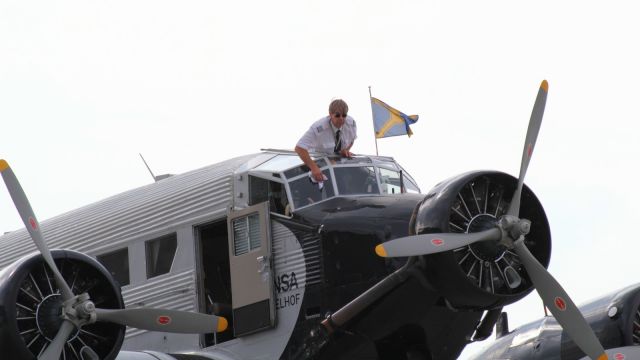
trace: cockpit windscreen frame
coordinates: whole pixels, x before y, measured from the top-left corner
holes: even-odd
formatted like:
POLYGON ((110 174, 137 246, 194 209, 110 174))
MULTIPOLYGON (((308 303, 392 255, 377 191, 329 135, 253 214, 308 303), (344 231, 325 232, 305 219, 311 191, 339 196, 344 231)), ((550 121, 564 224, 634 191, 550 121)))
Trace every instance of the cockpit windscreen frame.
MULTIPOLYGON (((312 156, 328 180, 320 184, 313 181, 309 174, 309 170, 295 154, 287 153, 278 155, 248 171, 249 176, 257 177, 274 184, 258 187, 263 191, 283 186, 286 191, 287 199, 283 199, 282 194, 278 196, 278 204, 272 206, 271 211, 282 215, 289 216, 295 211, 327 200, 337 196, 358 196, 393 195, 407 192, 419 193, 420 189, 410 175, 390 157, 357 156, 349 159, 324 155, 312 156)), ((259 196, 251 192, 258 190, 249 188, 250 198, 264 199, 265 195, 271 198, 271 190, 266 194, 259 196)))

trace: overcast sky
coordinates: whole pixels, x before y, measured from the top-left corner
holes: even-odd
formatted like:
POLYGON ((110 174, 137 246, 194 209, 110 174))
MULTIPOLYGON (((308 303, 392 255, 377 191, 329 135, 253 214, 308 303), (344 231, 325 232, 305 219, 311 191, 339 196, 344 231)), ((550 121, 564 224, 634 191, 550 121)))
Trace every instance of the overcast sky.
MULTIPOLYGON (((497 169, 517 176, 527 124, 540 81, 549 80, 549 96, 537 146, 526 180, 545 207, 552 228, 553 250, 549 269, 578 303, 637 281, 638 221, 640 197, 638 186, 640 69, 638 6, 632 1, 348 1, 165 1, 161 0, 93 1, 45 1, 1 0, 0 9, 0 157, 8 160, 22 183, 40 220, 153 181, 137 154, 142 152, 155 174, 178 173, 265 148, 291 148, 312 122, 325 114, 331 98, 345 98, 360 132, 353 152, 375 154, 368 85, 375 96, 406 113, 421 115, 411 138, 397 137, 378 140, 380 154, 395 157, 418 181, 424 193, 441 180, 472 169, 497 169)), ((517 304, 506 307, 512 328, 542 316, 542 303, 535 292, 517 304)), ((22 225, 6 191, 0 191, 0 231, 11 231, 22 225)), ((488 342, 465 351, 464 358, 488 342)))

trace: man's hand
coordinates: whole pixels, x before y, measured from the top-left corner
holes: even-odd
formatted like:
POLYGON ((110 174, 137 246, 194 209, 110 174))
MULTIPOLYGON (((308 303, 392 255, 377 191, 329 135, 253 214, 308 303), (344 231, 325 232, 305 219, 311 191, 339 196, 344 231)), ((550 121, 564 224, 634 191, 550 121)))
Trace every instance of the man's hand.
POLYGON ((322 171, 317 166, 313 166, 311 169, 311 172, 313 177, 317 182, 321 182, 325 180, 322 171))
POLYGON ((344 149, 340 151, 340 154, 342 157, 351 158, 355 155, 352 153, 347 149, 344 149))
POLYGON ((317 182, 321 182, 325 180, 322 172, 315 162, 311 158, 307 150, 301 147, 297 146, 296 145, 295 150, 301 159, 310 170, 313 178, 317 182))

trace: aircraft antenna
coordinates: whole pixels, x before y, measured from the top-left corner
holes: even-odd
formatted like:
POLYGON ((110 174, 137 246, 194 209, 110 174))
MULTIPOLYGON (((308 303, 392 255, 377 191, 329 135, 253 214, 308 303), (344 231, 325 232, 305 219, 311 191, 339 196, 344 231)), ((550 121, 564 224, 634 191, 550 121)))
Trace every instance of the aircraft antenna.
POLYGON ((149 166, 144 158, 140 152, 139 155, 141 158, 144 164, 148 170, 152 177, 155 183, 158 179, 156 177, 153 173, 149 166))

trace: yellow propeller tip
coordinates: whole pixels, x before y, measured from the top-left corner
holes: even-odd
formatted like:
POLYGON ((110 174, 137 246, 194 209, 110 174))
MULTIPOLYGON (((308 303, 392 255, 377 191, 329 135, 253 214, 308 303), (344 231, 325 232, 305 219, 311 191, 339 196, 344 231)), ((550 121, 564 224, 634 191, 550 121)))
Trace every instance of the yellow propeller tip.
POLYGON ((597 360, 607 360, 609 359, 606 353, 603 353, 603 354, 599 356, 597 360))
POLYGON ((546 92, 548 92, 548 84, 547 80, 543 80, 540 87, 546 92))
POLYGON ((3 159, 0 159, 0 171, 4 171, 5 169, 9 168, 9 166, 7 162, 3 159))
POLYGON ((228 325, 228 321, 223 317, 219 317, 218 320, 217 331, 220 332, 224 331, 227 329, 228 325))
POLYGON ((375 251, 378 256, 383 257, 387 257, 387 253, 382 244, 375 246, 375 251))

